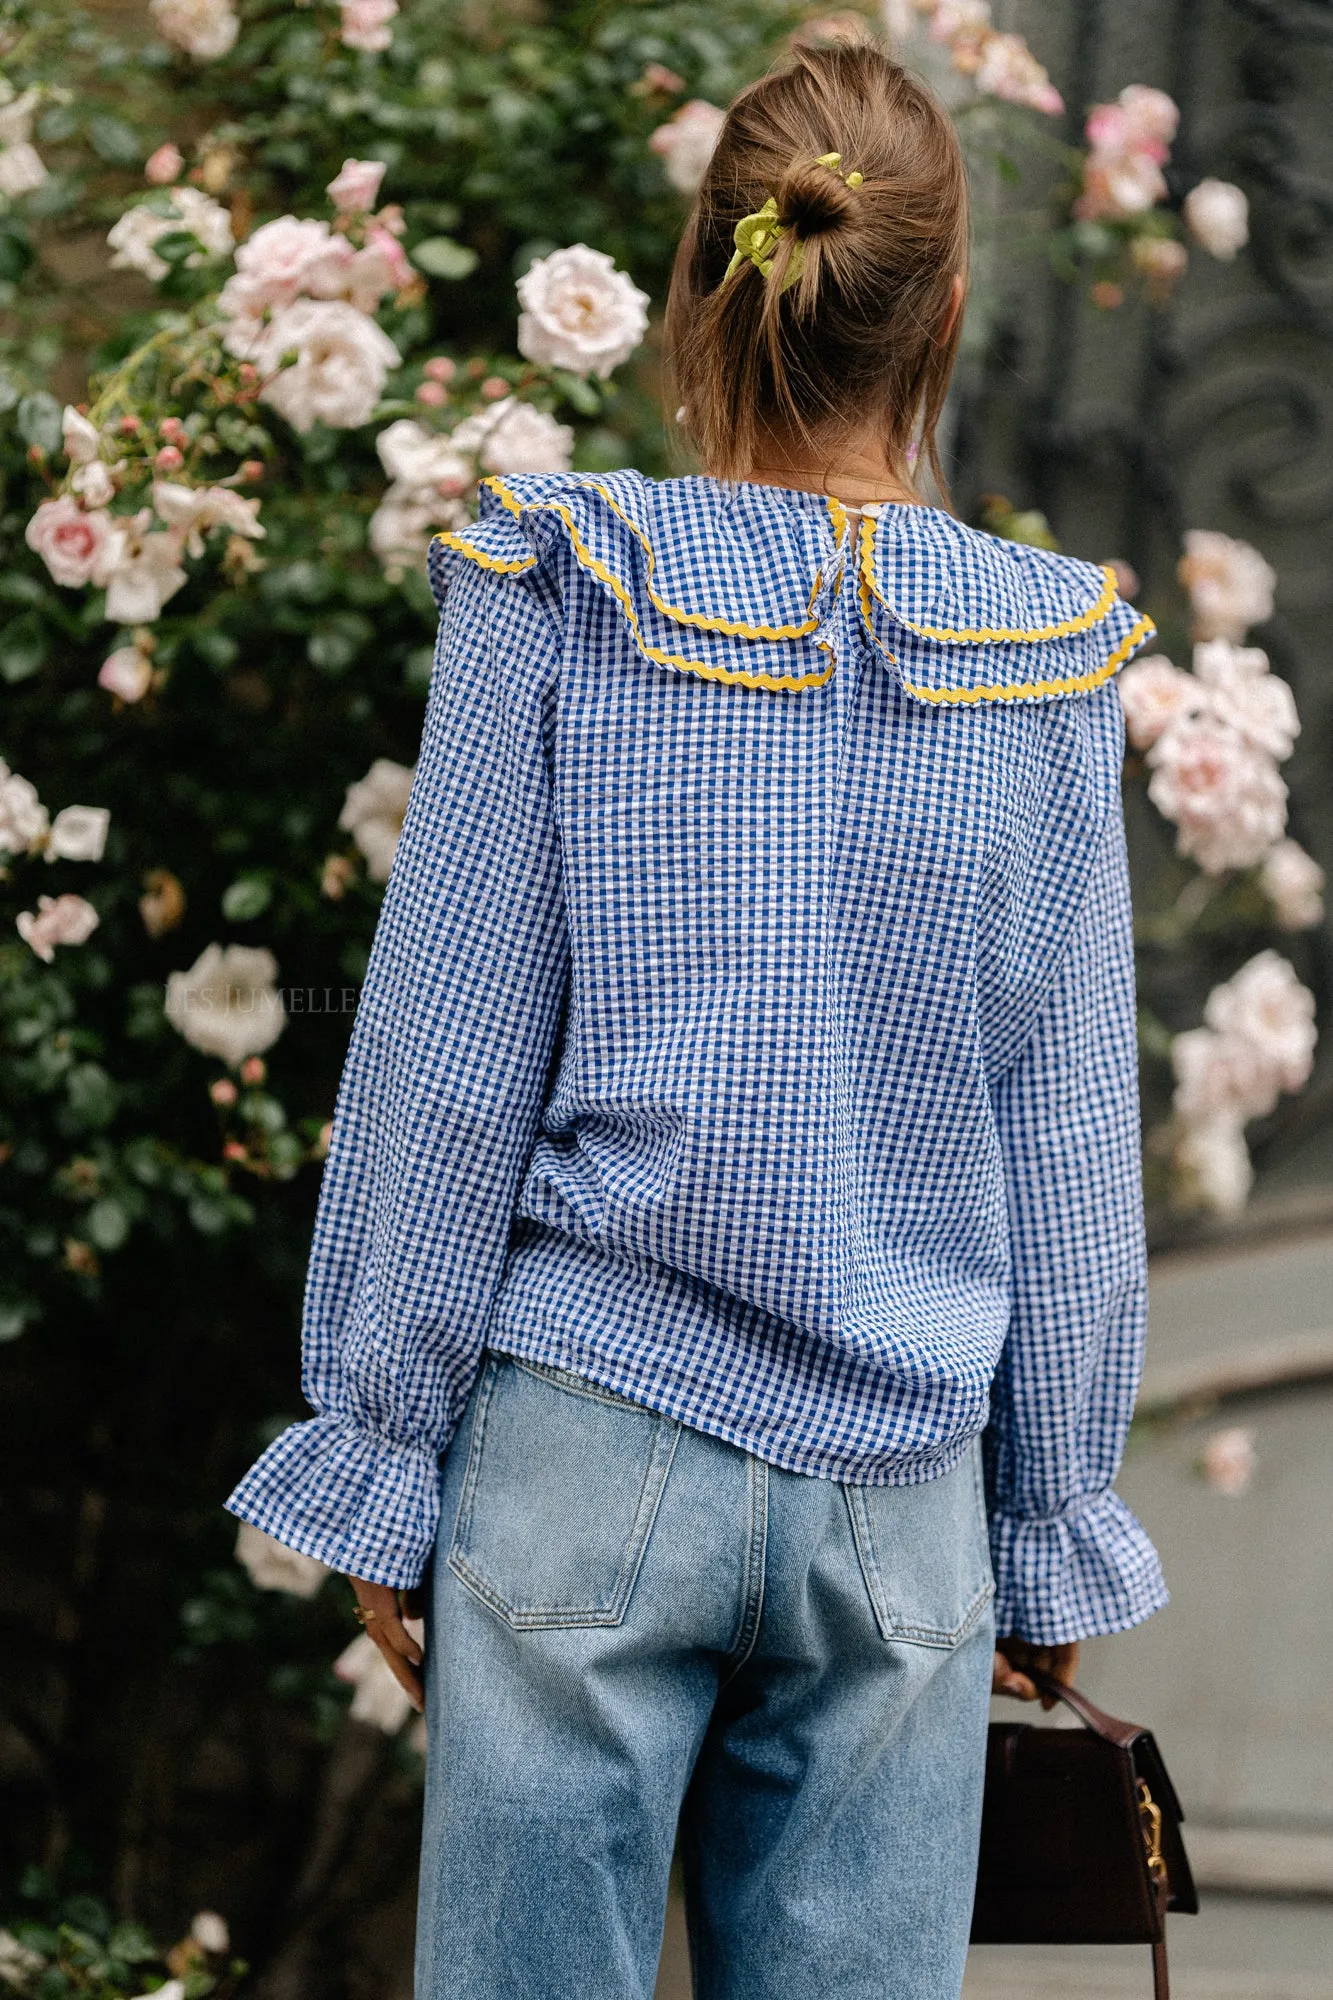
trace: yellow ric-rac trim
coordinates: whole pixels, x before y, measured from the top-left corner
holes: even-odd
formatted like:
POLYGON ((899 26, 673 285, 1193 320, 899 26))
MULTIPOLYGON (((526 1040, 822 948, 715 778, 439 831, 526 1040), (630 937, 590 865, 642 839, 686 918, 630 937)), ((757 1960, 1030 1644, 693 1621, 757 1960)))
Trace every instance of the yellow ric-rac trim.
POLYGON ((1109 679, 1142 641, 1155 635, 1156 628, 1152 620, 1144 616, 1106 659, 1089 672, 1022 684, 986 685, 964 689, 934 689, 903 682, 905 692, 935 704, 966 705, 991 700, 1033 700, 1048 696, 1089 691, 1109 679))
POLYGON ((1116 599, 1117 587, 1115 572, 1108 566, 1102 566, 1103 588, 1096 601, 1081 614, 1044 627, 1030 628, 990 628, 960 629, 913 624, 883 596, 874 573, 874 525, 870 517, 863 517, 860 540, 860 564, 863 583, 900 625, 919 636, 947 643, 976 643, 1029 642, 1066 637, 1085 631, 1108 615, 1116 599))
MULTIPOLYGON (((805 675, 778 675, 732 669, 671 654, 648 643, 642 633, 633 603, 624 585, 582 542, 568 508, 558 501, 537 501, 528 503, 527 511, 555 511, 565 523, 577 560, 617 597, 641 653, 656 662, 715 681, 783 692, 796 692, 825 685, 834 672, 835 660, 830 646, 828 667, 805 675)), ((536 557, 507 561, 489 556, 455 533, 443 533, 436 537, 483 567, 508 573, 525 570, 535 563, 536 557)))
POLYGON ((535 554, 512 560, 495 557, 477 548, 460 534, 449 531, 441 531, 433 539, 463 554, 484 568, 504 574, 520 573, 534 566, 538 560, 535 554))
MULTIPOLYGON (((812 609, 822 581, 822 574, 817 575, 807 608, 807 615, 801 623, 771 626, 758 625, 689 610, 673 605, 658 595, 653 586, 656 558, 648 537, 623 509, 606 486, 596 478, 585 478, 579 482, 583 487, 596 491, 642 545, 646 558, 645 590, 655 608, 672 621, 734 637, 774 641, 807 636, 816 630, 819 622, 812 609)), ((484 481, 513 515, 521 517, 525 505, 508 490, 499 476, 493 475, 484 481)), ((551 502, 528 503, 550 507, 551 502)), ((830 512, 839 504, 830 500, 830 512)), ((840 532, 835 514, 835 531, 840 532)))

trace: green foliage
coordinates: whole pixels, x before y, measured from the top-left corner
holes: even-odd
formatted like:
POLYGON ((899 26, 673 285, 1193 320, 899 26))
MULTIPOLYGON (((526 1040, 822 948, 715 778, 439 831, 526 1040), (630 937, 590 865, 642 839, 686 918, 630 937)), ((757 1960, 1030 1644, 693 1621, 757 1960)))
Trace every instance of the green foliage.
POLYGON ((190 1936, 173 1946, 161 1946, 140 1923, 117 1921, 102 1899, 85 1892, 66 1893, 47 1870, 30 1866, 19 1882, 16 1913, 0 1926, 0 1977, 5 1991, 23 2000, 135 2000, 179 1980, 186 2000, 229 2000, 243 1989, 246 1970, 245 1961, 207 1952, 190 1936))

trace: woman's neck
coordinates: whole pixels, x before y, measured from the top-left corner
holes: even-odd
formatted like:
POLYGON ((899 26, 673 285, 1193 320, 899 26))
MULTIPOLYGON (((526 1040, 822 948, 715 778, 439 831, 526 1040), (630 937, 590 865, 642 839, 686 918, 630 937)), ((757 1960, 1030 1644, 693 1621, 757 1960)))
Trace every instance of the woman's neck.
POLYGON ((925 504, 906 478, 886 460, 882 447, 877 442, 860 447, 850 440, 829 455, 794 449, 785 451, 773 445, 761 451, 743 476, 747 483, 769 484, 826 494, 852 510, 864 505, 885 503, 915 505, 925 504))

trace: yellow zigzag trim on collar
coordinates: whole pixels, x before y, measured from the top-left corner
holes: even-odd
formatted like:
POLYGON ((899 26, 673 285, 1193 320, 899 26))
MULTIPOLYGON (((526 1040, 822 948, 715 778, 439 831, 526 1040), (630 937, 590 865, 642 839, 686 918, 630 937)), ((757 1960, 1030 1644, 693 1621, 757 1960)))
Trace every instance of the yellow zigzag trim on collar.
MULTIPOLYGON (((745 639, 777 641, 807 636, 816 630, 819 622, 811 611, 822 580, 822 572, 817 573, 804 620, 798 624, 774 626, 756 625, 703 613, 692 612, 671 604, 657 594, 652 581, 656 566, 656 557, 648 537, 626 513, 606 486, 593 477, 579 481, 584 488, 596 491, 641 544, 646 556, 645 589, 655 608, 674 622, 745 639)), ((513 515, 520 518, 525 506, 505 486, 500 476, 491 476, 484 481, 513 515)), ((838 502, 829 499, 835 534, 840 534, 838 502)), ((534 502, 527 504, 549 507, 556 503, 534 502)))
POLYGON ((1151 619, 1144 615, 1104 662, 1087 672, 1023 684, 986 685, 965 689, 933 689, 904 682, 905 692, 934 704, 964 705, 1003 700, 1033 700, 1048 696, 1089 691, 1109 679, 1142 641, 1155 636, 1157 629, 1151 619))
MULTIPOLYGON (((731 669, 674 655, 653 646, 644 639, 633 603, 625 586, 581 541, 569 510, 561 503, 553 500, 529 502, 527 511, 554 511, 564 520, 577 560, 618 599, 640 651, 650 660, 715 681, 783 692, 796 692, 825 685, 834 672, 835 660, 831 646, 818 642, 830 657, 826 668, 806 675, 780 675, 731 669)), ((445 531, 435 538, 485 568, 510 575, 535 566, 536 555, 514 560, 499 559, 477 549, 460 534, 445 531)), ((500 495, 509 505, 509 495, 500 495)))
POLYGON ((906 618, 883 596, 874 573, 874 523, 869 517, 862 517, 860 559, 863 581, 878 601, 901 626, 919 636, 947 643, 1023 643, 1071 636, 1086 630, 1109 615, 1117 596, 1116 573, 1108 566, 1102 566, 1103 589, 1096 601, 1084 612, 1074 617, 1040 628, 991 628, 961 629, 916 625, 906 618))

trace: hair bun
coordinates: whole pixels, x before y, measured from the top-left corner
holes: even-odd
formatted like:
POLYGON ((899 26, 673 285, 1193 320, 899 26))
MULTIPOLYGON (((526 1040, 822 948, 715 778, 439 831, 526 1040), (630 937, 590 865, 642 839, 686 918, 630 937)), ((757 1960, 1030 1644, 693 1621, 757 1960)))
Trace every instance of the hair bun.
POLYGON ((794 159, 784 174, 775 196, 782 224, 793 224, 798 237, 812 237, 835 230, 850 218, 857 197, 847 186, 840 172, 813 156, 794 159))

